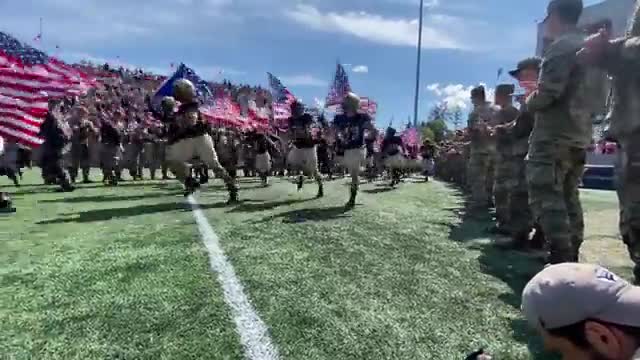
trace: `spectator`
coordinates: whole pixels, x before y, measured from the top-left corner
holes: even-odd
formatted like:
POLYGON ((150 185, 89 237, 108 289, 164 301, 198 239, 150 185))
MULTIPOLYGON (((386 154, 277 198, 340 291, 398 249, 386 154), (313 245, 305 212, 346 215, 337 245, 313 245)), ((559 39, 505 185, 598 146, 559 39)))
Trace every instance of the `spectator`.
POLYGON ((541 333, 545 349, 560 354, 564 360, 640 360, 640 287, 633 286, 606 269, 595 265, 570 263, 548 266, 533 278, 524 289, 522 297, 522 309, 530 325, 541 333))

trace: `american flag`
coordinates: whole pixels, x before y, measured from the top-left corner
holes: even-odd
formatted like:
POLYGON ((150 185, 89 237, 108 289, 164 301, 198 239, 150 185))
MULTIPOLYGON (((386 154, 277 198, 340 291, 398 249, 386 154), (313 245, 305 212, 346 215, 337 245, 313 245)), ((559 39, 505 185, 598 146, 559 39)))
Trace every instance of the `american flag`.
POLYGON ((181 63, 173 75, 169 78, 161 85, 153 96, 152 103, 158 108, 163 97, 173 95, 173 84, 179 79, 186 79, 193 83, 196 88, 197 96, 201 103, 209 103, 213 98, 213 94, 207 82, 201 79, 194 70, 184 64, 181 63))
POLYGON ((402 135, 400 135, 404 144, 408 146, 414 146, 419 145, 421 141, 421 137, 416 128, 410 128, 400 134, 402 135))
MULTIPOLYGON (((366 97, 362 97, 361 99, 359 111, 357 112, 370 115, 371 117, 375 117, 377 110, 377 102, 371 99, 366 97)), ((329 107, 329 109, 337 114, 343 114, 342 104, 341 103, 329 107)))
POLYGON ((273 98, 272 109, 274 124, 278 129, 286 129, 288 126, 288 120, 291 116, 291 105, 296 99, 294 95, 282 84, 281 80, 270 73, 268 73, 269 81, 273 98))
POLYGON ((351 91, 351 87, 350 85, 348 76, 343 66, 338 62, 333 84, 329 91, 326 101, 326 106, 336 105, 341 104, 342 100, 347 93, 351 91))
POLYGON ((22 43, 6 33, 0 32, 0 136, 8 138, 27 146, 34 147, 42 144, 42 139, 38 137, 39 129, 48 110, 47 101, 51 98, 58 98, 69 95, 79 95, 84 93, 95 81, 68 65, 58 60, 51 58, 41 51, 22 43))
POLYGON ((189 67, 184 64, 180 64, 178 72, 182 72, 182 77, 191 81, 195 86, 197 91, 198 97, 205 101, 209 99, 213 96, 212 92, 209 87, 208 83, 199 77, 192 68, 189 67))
POLYGON ((282 84, 281 80, 272 74, 268 72, 269 83, 273 97, 273 101, 279 103, 283 103, 292 102, 295 98, 291 92, 282 84))
POLYGON ((224 95, 217 97, 213 100, 212 104, 203 106, 200 109, 202 115, 206 118, 208 122, 221 127, 241 128, 244 126, 240 119, 240 107, 235 103, 234 103, 229 94, 224 94, 224 95))

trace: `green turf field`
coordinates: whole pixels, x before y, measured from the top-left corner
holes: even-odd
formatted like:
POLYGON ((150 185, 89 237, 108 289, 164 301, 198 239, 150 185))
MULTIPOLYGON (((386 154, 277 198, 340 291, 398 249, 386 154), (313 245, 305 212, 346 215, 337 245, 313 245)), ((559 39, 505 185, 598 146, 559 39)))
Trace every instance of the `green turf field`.
MULTIPOLYGON (((483 231, 487 224, 462 216, 463 199, 456 190, 441 183, 406 183, 391 191, 380 184, 364 184, 355 211, 344 212, 348 189, 345 179, 328 183, 324 200, 314 200, 316 186, 310 182, 299 194, 290 182, 275 179, 269 189, 258 188, 260 182, 247 179, 241 182, 242 205, 225 207, 226 196, 219 180, 196 196, 258 315, 268 327, 273 342, 283 359, 457 359, 483 345, 500 359, 545 359, 519 314, 519 293, 528 279, 542 265, 533 255, 497 250, 483 231)), ((28 173, 21 189, 9 188, 6 179, 0 179, 3 190, 13 192, 18 214, 0 217, 0 354, 11 359, 243 359, 243 349, 221 287, 213 273, 193 215, 175 182, 126 182, 116 188, 105 188, 101 184, 85 185, 72 194, 58 194, 43 186, 35 171, 28 173)), ((616 234, 616 201, 613 193, 588 191, 583 194, 588 230, 582 260, 605 263, 624 276, 630 275, 630 263, 616 234)))

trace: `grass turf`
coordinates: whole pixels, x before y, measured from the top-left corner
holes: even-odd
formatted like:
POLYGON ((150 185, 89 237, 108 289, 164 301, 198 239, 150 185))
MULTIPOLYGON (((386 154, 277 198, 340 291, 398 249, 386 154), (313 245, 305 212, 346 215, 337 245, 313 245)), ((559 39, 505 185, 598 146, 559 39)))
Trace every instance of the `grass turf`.
MULTIPOLYGON (((8 217, 0 217, 0 350, 0 354, 12 359, 174 359, 207 358, 214 354, 222 354, 221 359, 241 357, 241 350, 219 288, 208 271, 208 263, 191 215, 181 204, 182 199, 170 190, 130 184, 116 189, 93 185, 85 187, 71 194, 49 193, 38 187, 26 186, 14 192, 14 200, 19 212, 8 217)), ((27 182, 39 182, 30 173, 27 182)))
MULTIPOLYGON (((241 185, 242 204, 234 207, 222 206, 226 196, 218 181, 197 196, 258 313, 262 316, 283 359, 457 359, 483 345, 500 359, 544 358, 519 313, 519 293, 530 276, 541 267, 539 262, 523 253, 497 251, 483 231, 488 224, 458 216, 463 203, 459 193, 442 183, 404 184, 392 191, 379 184, 364 184, 355 211, 343 211, 349 189, 342 180, 326 184, 326 198, 314 201, 315 184, 310 183, 299 193, 290 182, 276 180, 269 189, 260 189, 258 181, 244 180, 241 185)), ((145 358, 197 358, 242 359, 240 344, 214 276, 210 273, 194 222, 174 184, 150 183, 126 183, 115 189, 93 184, 71 194, 55 194, 34 186, 20 188, 15 198, 19 213, 0 219, 0 353, 21 357, 62 359, 145 358)), ((610 193, 587 193, 584 207, 598 216, 616 209, 610 193)), ((628 275, 629 263, 616 257, 618 268, 628 275)), ((28 174, 28 183, 40 182, 33 173, 28 174)))

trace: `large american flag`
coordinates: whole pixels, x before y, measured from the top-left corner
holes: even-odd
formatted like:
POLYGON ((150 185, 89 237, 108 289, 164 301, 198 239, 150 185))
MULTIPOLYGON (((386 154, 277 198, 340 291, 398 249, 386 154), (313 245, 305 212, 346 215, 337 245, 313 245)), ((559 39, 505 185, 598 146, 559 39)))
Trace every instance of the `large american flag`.
POLYGON ((347 72, 342 65, 338 62, 335 75, 333 83, 329 91, 328 95, 326 99, 326 106, 329 106, 341 104, 344 97, 347 93, 351 91, 351 88, 347 72))
POLYGON ((269 72, 267 73, 268 77, 273 99, 273 102, 282 103, 290 102, 295 98, 291 92, 282 84, 281 80, 269 72))
POLYGON ((273 100, 272 105, 273 120, 276 127, 280 129, 286 129, 288 126, 288 120, 291 116, 291 104, 297 99, 282 83, 280 79, 270 73, 267 72, 273 100))
MULTIPOLYGON (((358 112, 361 113, 370 115, 371 117, 375 117, 377 112, 377 102, 371 99, 366 97, 362 97, 360 102, 360 106, 358 112)), ((338 104, 326 107, 331 111, 337 114, 343 114, 342 104, 338 104)))
POLYGON ((36 147, 44 142, 38 136, 40 127, 48 110, 47 101, 52 98, 59 98, 70 95, 81 95, 91 86, 95 85, 95 81, 84 74, 61 61, 51 58, 41 51, 22 43, 6 33, 0 32, 0 136, 10 139, 30 147, 36 147))

